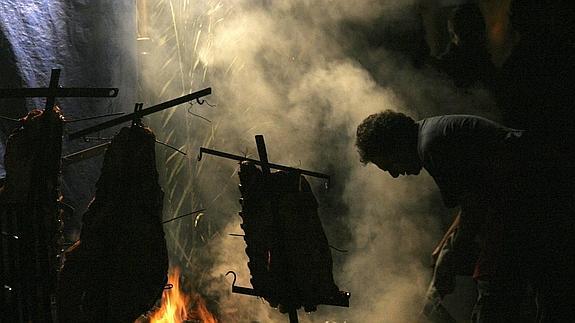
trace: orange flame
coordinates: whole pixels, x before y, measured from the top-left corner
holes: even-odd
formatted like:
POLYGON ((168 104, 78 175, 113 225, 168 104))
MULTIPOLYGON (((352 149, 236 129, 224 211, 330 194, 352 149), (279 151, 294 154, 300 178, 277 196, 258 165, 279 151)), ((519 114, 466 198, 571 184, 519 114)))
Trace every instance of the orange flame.
POLYGON ((168 282, 174 286, 170 289, 165 290, 163 294, 161 308, 150 316, 150 323, 180 323, 187 319, 188 315, 187 309, 189 308, 190 299, 187 295, 183 293, 180 287, 180 268, 171 268, 168 277, 168 282))
POLYGON ((181 272, 179 268, 170 268, 168 278, 168 282, 174 286, 164 291, 160 309, 154 312, 149 318, 149 323, 181 323, 187 320, 191 320, 204 323, 219 323, 206 307, 206 303, 199 294, 187 295, 180 287, 180 280, 181 272))
POLYGON ((193 311, 190 315, 190 319, 193 321, 196 321, 204 323, 219 323, 209 311, 203 298, 197 293, 194 298, 195 303, 195 307, 193 311))

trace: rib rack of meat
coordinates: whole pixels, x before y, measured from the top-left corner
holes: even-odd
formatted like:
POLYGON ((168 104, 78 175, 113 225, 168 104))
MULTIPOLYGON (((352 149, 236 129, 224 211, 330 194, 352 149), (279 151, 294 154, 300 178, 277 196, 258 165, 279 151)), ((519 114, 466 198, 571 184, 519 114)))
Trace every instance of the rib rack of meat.
POLYGON ((63 124, 63 118, 58 107, 44 110, 33 110, 20 120, 21 126, 11 134, 7 141, 5 158, 6 176, 6 183, 0 190, 0 299, 2 303, 0 322, 53 322, 53 301, 55 296, 57 272, 60 266, 59 255, 59 240, 61 236, 61 221, 58 206, 59 195, 58 182, 63 124))
POLYGON ((332 273, 333 264, 329 244, 318 215, 318 203, 304 175, 330 180, 328 175, 269 162, 263 134, 255 136, 259 160, 201 147, 198 161, 202 159, 202 153, 240 161, 239 173, 242 210, 239 214, 244 222, 240 225, 245 234, 246 250, 253 289, 235 285, 235 275, 234 271, 227 272, 234 274, 232 292, 248 295, 262 297, 267 300, 272 307, 278 307, 281 312, 289 315, 290 323, 298 323, 297 310, 302 307, 307 311, 314 311, 319 304, 349 307, 350 293, 339 290, 334 281, 332 273), (272 169, 281 170, 271 173, 272 169))
POLYGON ((167 281, 168 257, 161 221, 163 192, 158 183, 158 174, 155 162, 155 136, 149 128, 134 125, 131 127, 122 129, 113 139, 105 155, 101 175, 97 183, 95 196, 88 210, 84 215, 80 240, 66 252, 64 265, 60 274, 58 293, 59 316, 61 322, 133 322, 137 317, 151 308, 156 300, 161 298, 162 291, 167 281))
POLYGON ((317 305, 321 304, 343 306, 349 306, 349 293, 340 291, 334 281, 332 274, 332 261, 330 249, 317 212, 318 204, 306 179, 297 172, 280 171, 267 174, 250 162, 241 162, 239 173, 242 211, 240 212, 243 222, 241 226, 245 233, 246 253, 250 259, 248 265, 252 277, 251 281, 255 295, 264 297, 272 307, 279 307, 280 311, 293 313, 302 306, 307 312, 316 310, 317 305))

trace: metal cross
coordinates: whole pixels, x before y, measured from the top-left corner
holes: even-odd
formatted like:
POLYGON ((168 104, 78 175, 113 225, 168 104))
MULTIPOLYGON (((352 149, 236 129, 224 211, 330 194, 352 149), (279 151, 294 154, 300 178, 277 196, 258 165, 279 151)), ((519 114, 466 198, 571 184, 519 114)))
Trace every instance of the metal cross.
POLYGON ((67 88, 59 87, 60 69, 52 69, 51 72, 49 86, 46 88, 14 88, 0 89, 0 98, 13 98, 36 97, 46 97, 46 110, 51 109, 54 105, 56 97, 116 97, 119 91, 118 88, 67 88))
POLYGON ((259 156, 259 160, 236 155, 203 147, 200 147, 200 152, 198 156, 198 160, 201 160, 203 154, 215 155, 216 156, 239 161, 248 161, 260 166, 264 174, 269 174, 271 169, 275 169, 287 171, 294 171, 300 174, 318 178, 322 178, 327 180, 327 184, 329 185, 330 179, 329 175, 317 172, 277 164, 269 163, 264 138, 262 135, 256 135, 255 138, 259 156))

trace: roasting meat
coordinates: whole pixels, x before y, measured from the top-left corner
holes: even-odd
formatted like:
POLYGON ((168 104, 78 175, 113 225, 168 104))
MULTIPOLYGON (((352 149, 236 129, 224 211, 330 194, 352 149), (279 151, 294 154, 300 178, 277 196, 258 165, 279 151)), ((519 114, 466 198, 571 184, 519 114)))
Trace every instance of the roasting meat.
POLYGON ((332 261, 330 249, 317 212, 318 204, 306 179, 297 173, 281 171, 266 175, 252 163, 243 162, 240 167, 240 179, 242 228, 245 232, 246 252, 249 258, 248 266, 252 277, 251 282, 256 294, 263 296, 273 307, 278 307, 283 311, 289 311, 303 306, 306 311, 314 311, 319 304, 347 306, 349 294, 339 291, 332 276, 332 261))
POLYGON ((60 266, 59 258, 61 237, 61 220, 58 202, 61 198, 59 191, 60 156, 62 142, 63 118, 58 107, 48 110, 33 110, 24 118, 20 120, 20 127, 9 136, 6 144, 5 161, 6 177, 4 185, 0 189, 0 227, 2 235, 0 239, 0 280, 4 286, 0 293, 2 308, 0 321, 5 322, 52 322, 51 299, 55 296, 57 272, 60 266))
POLYGON ((88 210, 84 215, 80 241, 66 253, 64 266, 61 272, 59 284, 59 293, 60 321, 65 322, 133 322, 137 317, 151 308, 157 299, 161 298, 162 291, 167 281, 168 259, 165 239, 161 223, 163 192, 158 183, 158 174, 155 162, 155 137, 150 129, 138 126, 133 126, 121 130, 114 138, 105 155, 101 174, 96 186, 95 196, 88 210))

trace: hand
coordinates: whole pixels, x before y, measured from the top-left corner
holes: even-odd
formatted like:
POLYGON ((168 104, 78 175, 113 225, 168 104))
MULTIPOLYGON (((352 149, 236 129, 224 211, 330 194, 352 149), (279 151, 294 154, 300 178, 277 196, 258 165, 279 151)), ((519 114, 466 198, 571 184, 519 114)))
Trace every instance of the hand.
POLYGON ((426 294, 425 302, 417 322, 420 323, 456 323, 456 320, 452 317, 447 309, 443 306, 442 301, 442 297, 436 289, 432 284, 429 288, 426 294))

